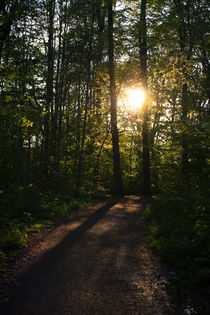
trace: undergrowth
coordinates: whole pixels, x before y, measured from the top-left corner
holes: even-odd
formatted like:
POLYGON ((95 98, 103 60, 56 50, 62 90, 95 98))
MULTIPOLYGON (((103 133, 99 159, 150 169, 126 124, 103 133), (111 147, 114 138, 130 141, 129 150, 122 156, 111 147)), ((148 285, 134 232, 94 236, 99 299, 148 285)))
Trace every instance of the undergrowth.
POLYGON ((44 198, 39 198, 34 201, 31 195, 27 196, 21 193, 15 195, 14 198, 15 202, 11 203, 0 212, 0 271, 4 268, 8 260, 15 255, 19 249, 25 246, 30 235, 37 233, 42 229, 51 225, 54 221, 67 215, 68 213, 88 204, 90 204, 90 200, 80 200, 65 198, 64 196, 60 196, 44 198))
POLYGON ((144 218, 147 224, 148 230, 148 239, 152 247, 158 252, 162 259, 176 268, 180 278, 186 280, 187 285, 192 287, 203 286, 208 286, 210 282, 210 267, 209 263, 210 259, 210 202, 207 196, 178 195, 168 196, 160 196, 147 207, 144 214, 144 218))

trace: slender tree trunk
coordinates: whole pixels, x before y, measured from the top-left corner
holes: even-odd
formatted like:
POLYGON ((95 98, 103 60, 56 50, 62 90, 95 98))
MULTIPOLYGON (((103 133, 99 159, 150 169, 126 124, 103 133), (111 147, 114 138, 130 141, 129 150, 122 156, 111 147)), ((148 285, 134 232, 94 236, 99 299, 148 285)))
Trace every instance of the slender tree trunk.
POLYGON ((78 159, 80 149, 81 137, 81 71, 79 74, 77 90, 77 104, 74 106, 78 107, 76 109, 77 113, 76 122, 76 139, 74 159, 74 171, 73 173, 75 177, 76 178, 78 159))
MULTIPOLYGON (((94 102, 94 109, 96 114, 97 130, 95 133, 94 140, 102 143, 98 152, 95 159, 93 175, 93 193, 95 194, 97 191, 99 178, 100 168, 100 161, 102 150, 109 133, 109 128, 107 132, 105 139, 102 141, 103 136, 103 132, 101 127, 102 121, 102 101, 101 103, 102 95, 102 91, 100 81, 97 81, 94 91, 95 92, 93 104, 94 102)), ((105 21, 106 11, 106 6, 103 5, 103 0, 96 0, 96 10, 97 32, 96 46, 95 67, 95 74, 98 70, 101 71, 101 67, 103 58, 104 36, 105 21)))
POLYGON ((96 15, 98 31, 97 34, 97 42, 96 57, 96 61, 100 64, 102 60, 102 55, 104 44, 104 37, 105 19, 105 11, 103 6, 102 5, 103 1, 102 0, 98 0, 96 4, 96 15))
POLYGON ((114 55, 114 51, 113 28, 113 13, 112 0, 107 0, 108 10, 108 45, 109 67, 110 86, 111 108, 111 124, 112 138, 113 154, 114 176, 114 192, 118 194, 122 194, 123 192, 123 186, 122 179, 120 162, 119 141, 117 122, 117 96, 116 89, 115 74, 114 55))
MULTIPOLYGON (((188 102, 188 85, 189 84, 185 83, 182 86, 182 96, 181 100, 182 116, 181 116, 183 128, 182 135, 182 173, 185 179, 187 178, 188 170, 188 146, 189 148, 187 136, 185 129, 187 125, 188 102)), ((179 30, 180 50, 182 53, 184 57, 186 53, 185 40, 186 42, 186 26, 184 21, 182 21, 179 30)), ((187 77, 186 64, 184 61, 182 71, 185 81, 187 81, 187 77)))
POLYGON ((99 179, 100 164, 100 160, 104 145, 107 139, 110 132, 110 130, 108 129, 105 137, 102 143, 96 156, 96 158, 94 166, 93 184, 93 190, 95 194, 97 191, 97 186, 99 179))
POLYGON ((49 168, 48 163, 49 163, 50 149, 50 110, 51 112, 51 116, 53 116, 53 83, 54 61, 54 47, 53 43, 54 29, 54 22, 55 4, 55 0, 49 0, 48 3, 48 41, 47 62, 47 68, 46 89, 46 112, 44 122, 44 163, 45 171, 48 173, 49 168))
POLYGON ((192 38, 188 38, 189 29, 190 25, 188 25, 190 18, 189 6, 185 6, 182 0, 174 0, 180 21, 179 22, 178 32, 179 36, 179 41, 180 51, 182 55, 185 59, 182 63, 182 72, 185 83, 184 82, 182 86, 181 107, 182 113, 181 117, 183 130, 182 131, 182 154, 181 158, 182 160, 181 165, 184 183, 188 183, 189 160, 188 162, 189 156, 189 142, 187 132, 186 130, 188 122, 188 86, 187 79, 188 81, 187 68, 187 62, 189 62, 191 58, 192 51, 193 45, 192 38), (187 17, 187 22, 186 20, 187 17))
MULTIPOLYGON (((184 176, 184 178, 187 178, 189 164, 188 161, 188 153, 189 147, 188 138, 185 130, 183 130, 182 135, 182 173, 184 176)), ((183 129, 186 128, 187 124, 187 111, 188 113, 187 106, 187 100, 188 88, 187 84, 184 84, 182 88, 182 98, 181 102, 182 110, 182 121, 183 129)))
POLYGON ((81 183, 81 178, 83 166, 84 147, 85 145, 86 132, 88 113, 88 106, 90 102, 90 96, 91 70, 92 52, 93 46, 92 48, 93 38, 93 34, 94 30, 93 25, 94 27, 95 9, 94 5, 93 3, 92 9, 92 13, 91 28, 89 36, 89 56, 88 60, 87 79, 86 89, 85 108, 84 117, 82 133, 81 142, 81 148, 79 153, 79 157, 77 173, 76 185, 75 196, 78 197, 79 195, 79 191, 81 183))
POLYGON ((11 30, 11 28, 17 16, 19 7, 19 1, 17 0, 15 0, 10 9, 10 12, 6 12, 6 6, 8 5, 7 1, 3 0, 1 0, 0 3, 0 10, 1 22, 2 22, 0 26, 0 59, 1 61, 2 53, 5 41, 9 38, 11 30))
POLYGON ((62 23, 60 19, 59 41, 58 50, 57 60, 57 64, 55 86, 55 100, 54 111, 53 109, 53 105, 50 106, 52 107, 51 114, 51 147, 50 151, 54 159, 55 164, 56 166, 58 165, 57 160, 58 160, 57 155, 57 149, 58 135, 57 137, 58 131, 58 114, 61 96, 62 83, 60 77, 60 72, 61 56, 62 52, 61 50, 62 42, 61 44, 62 30, 62 23))
POLYGON ((202 51, 202 57, 201 61, 203 66, 203 70, 206 76, 205 85, 204 84, 206 91, 206 93, 208 97, 208 104, 210 108, 210 62, 208 57, 207 52, 204 48, 202 51))
POLYGON ((143 116, 142 139, 143 137, 143 174, 144 194, 151 194, 151 185, 150 162, 150 153, 149 142, 148 119, 148 90, 147 67, 147 40, 146 17, 146 0, 142 0, 141 3, 140 21, 139 26, 139 34, 140 56, 140 64, 141 80, 146 96, 145 100, 142 106, 143 116))

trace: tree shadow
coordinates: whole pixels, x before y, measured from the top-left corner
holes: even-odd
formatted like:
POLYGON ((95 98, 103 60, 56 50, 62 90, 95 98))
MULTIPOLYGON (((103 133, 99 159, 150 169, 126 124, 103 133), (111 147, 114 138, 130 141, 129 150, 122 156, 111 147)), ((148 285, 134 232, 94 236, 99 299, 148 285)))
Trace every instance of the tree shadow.
POLYGON ((129 314, 132 306, 135 312, 143 305, 146 310, 150 315, 151 303, 146 300, 142 293, 143 285, 147 285, 147 278, 144 274, 143 258, 139 257, 136 251, 141 249, 142 239, 140 235, 139 224, 140 213, 150 200, 142 198, 133 201, 131 196, 122 198, 114 198, 90 215, 85 222, 71 232, 57 245, 49 250, 21 276, 17 280, 19 286, 10 297, 10 301, 3 310, 2 315, 22 315, 53 314, 57 315, 76 314, 129 314), (142 282, 142 287, 138 284, 142 282))
MULTIPOLYGON (((57 245, 44 253, 39 260, 32 264, 28 270, 19 276, 16 280, 17 288, 12 290, 10 298, 3 306, 1 311, 1 315, 18 314, 27 314, 21 311, 21 308, 18 308, 19 301, 24 302, 30 296, 34 297, 39 295, 38 292, 44 289, 51 290, 50 286, 51 286, 53 282, 58 283, 58 278, 56 279, 56 274, 58 271, 61 283, 62 281, 62 272, 59 271, 59 266, 62 265, 62 259, 65 255, 66 251, 70 249, 73 245, 80 241, 84 236, 85 232, 93 226, 104 217, 113 206, 118 203, 121 197, 114 197, 105 204, 98 209, 92 214, 88 216, 87 220, 78 227, 68 233, 66 237, 57 245), (42 289, 40 286, 42 282, 42 289)), ((34 314, 32 310, 28 310, 29 314, 34 314)))

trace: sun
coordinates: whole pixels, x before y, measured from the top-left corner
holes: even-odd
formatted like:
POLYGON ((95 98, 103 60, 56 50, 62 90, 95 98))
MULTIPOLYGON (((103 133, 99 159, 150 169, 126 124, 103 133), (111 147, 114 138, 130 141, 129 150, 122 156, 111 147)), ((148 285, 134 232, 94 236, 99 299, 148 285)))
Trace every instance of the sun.
POLYGON ((136 89, 130 89, 126 90, 126 102, 131 110, 137 110, 141 108, 143 103, 145 99, 145 94, 143 90, 144 89, 138 88, 134 88, 136 89))

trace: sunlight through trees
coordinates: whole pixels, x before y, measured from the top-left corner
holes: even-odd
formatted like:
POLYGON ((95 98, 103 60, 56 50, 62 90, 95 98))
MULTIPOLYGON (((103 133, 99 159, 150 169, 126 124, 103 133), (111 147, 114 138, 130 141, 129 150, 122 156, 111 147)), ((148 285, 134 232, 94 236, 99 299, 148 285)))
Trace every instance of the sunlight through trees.
MULTIPOLYGON (((42 216, 36 209, 47 209, 48 202, 54 204, 57 212, 57 200, 73 201, 90 200, 93 196, 102 197, 113 194, 171 192, 199 196, 200 200, 206 199, 208 183, 209 163, 207 143, 210 87, 209 82, 209 15, 207 1, 160 0, 156 1, 136 0, 129 1, 95 0, 60 1, 56 0, 35 0, 13 1, 5 0, 0 3, 0 197, 1 204, 0 221, 0 230, 7 233, 12 225, 21 239, 21 232, 25 228, 17 221, 42 216)), ((209 222, 205 211, 195 210, 209 222)))

